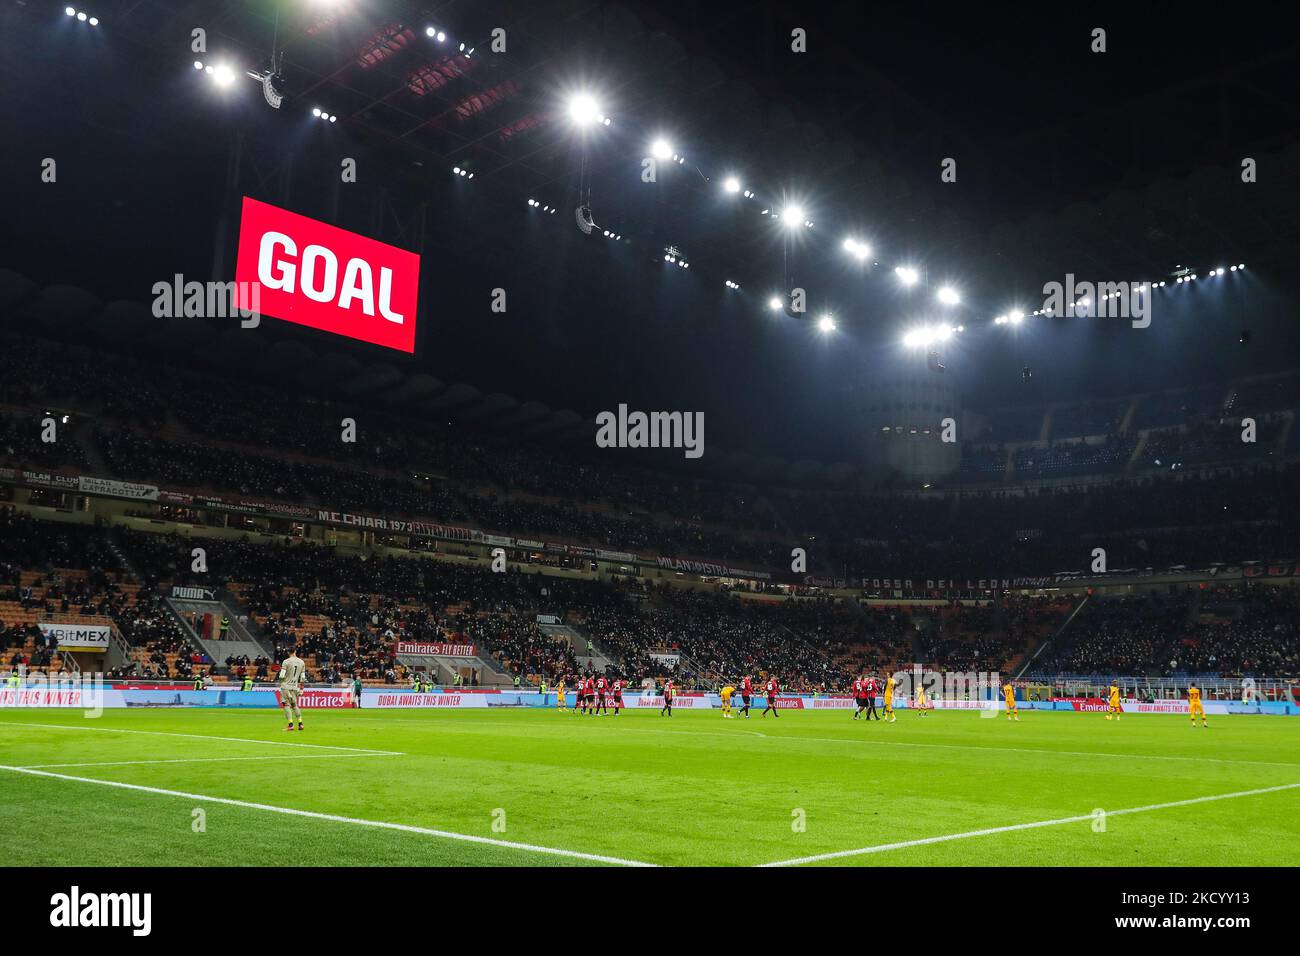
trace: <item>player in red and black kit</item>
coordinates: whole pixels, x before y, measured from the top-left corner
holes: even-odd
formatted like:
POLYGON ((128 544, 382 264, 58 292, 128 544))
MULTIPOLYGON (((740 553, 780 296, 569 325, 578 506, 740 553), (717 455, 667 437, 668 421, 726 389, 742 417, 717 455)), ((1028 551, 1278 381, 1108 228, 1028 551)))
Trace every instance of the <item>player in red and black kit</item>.
POLYGON ((587 711, 589 715, 594 715, 596 708, 596 687, 595 678, 589 675, 586 679, 585 683, 586 705, 587 711))
POLYGON ((670 679, 665 682, 662 694, 664 702, 661 712, 662 717, 666 711, 667 716, 672 717, 673 686, 670 679))
POLYGON ((741 685, 741 690, 742 704, 741 713, 747 720, 751 716, 749 712, 750 708, 753 691, 751 679, 747 674, 742 680, 741 685))
POLYGON ((597 699, 597 711, 603 715, 607 715, 606 698, 607 683, 605 677, 602 676, 597 679, 595 684, 597 699))
POLYGON ((877 681, 874 677, 868 676, 863 681, 863 688, 865 696, 866 717, 864 718, 868 721, 873 717, 878 721, 881 719, 876 709, 875 700, 878 689, 877 681))
POLYGON ((776 717, 780 717, 777 708, 777 696, 779 692, 779 686, 777 680, 773 677, 769 677, 765 685, 765 690, 767 698, 767 705, 759 717, 765 717, 769 710, 776 717))
POLYGON ((861 678, 853 680, 853 696, 855 701, 856 709, 853 717, 854 721, 858 719, 866 707, 865 694, 865 682, 861 678))
POLYGON ((615 679, 612 683, 613 712, 616 717, 619 714, 624 705, 622 694, 623 683, 621 679, 615 679))

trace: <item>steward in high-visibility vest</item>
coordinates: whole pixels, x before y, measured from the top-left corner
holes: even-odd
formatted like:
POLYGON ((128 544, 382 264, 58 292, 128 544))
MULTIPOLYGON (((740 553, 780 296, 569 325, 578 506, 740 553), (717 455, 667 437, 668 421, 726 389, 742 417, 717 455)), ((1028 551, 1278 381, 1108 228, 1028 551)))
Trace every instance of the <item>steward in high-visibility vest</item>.
POLYGON ((249 676, 245 676, 242 683, 242 691, 252 691, 254 686, 253 678, 249 676))

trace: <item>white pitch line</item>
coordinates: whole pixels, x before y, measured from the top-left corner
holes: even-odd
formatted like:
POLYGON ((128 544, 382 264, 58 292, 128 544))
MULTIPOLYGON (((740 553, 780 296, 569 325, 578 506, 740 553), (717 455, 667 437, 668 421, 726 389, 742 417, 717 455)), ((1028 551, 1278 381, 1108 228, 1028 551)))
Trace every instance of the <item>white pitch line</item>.
MULTIPOLYGON (((789 740, 828 744, 870 744, 882 747, 906 747, 937 748, 945 750, 978 750, 991 753, 1032 753, 1050 757, 1107 757, 1116 760, 1161 760, 1192 761, 1198 763, 1227 763, 1240 766, 1284 767, 1300 770, 1300 763, 1274 760, 1232 760, 1228 757, 1202 757, 1163 753, 1111 753, 1104 750, 1051 750, 1034 747, 973 747, 969 744, 938 744, 915 740, 868 740, 863 737, 813 737, 797 735, 773 735, 740 727, 732 731, 692 731, 653 727, 624 727, 619 734, 672 734, 688 736, 732 737, 738 734, 750 734, 768 740, 784 741, 789 740)), ((414 718, 385 717, 383 723, 411 723, 441 731, 470 724, 477 727, 498 726, 493 720, 459 718, 454 722, 439 724, 414 718)), ((537 726, 529 726, 527 731, 520 730, 520 735, 527 735, 537 726)), ((564 728, 567 724, 556 723, 548 725, 553 728, 564 728)))
POLYGON ((17 727, 32 727, 67 730, 78 730, 175 737, 293 747, 312 748, 378 755, 395 756, 406 755, 398 752, 381 750, 306 743, 291 741, 246 738, 118 728, 61 724, 47 724, 23 721, 0 721, 1 724, 17 727))
MULTIPOLYGON (((1090 822, 1095 818, 1092 813, 1059 819, 1003 826, 835 852, 761 864, 760 867, 777 867, 790 866, 876 853, 990 835, 1083 822, 1090 822)), ((1105 811, 1107 817, 1140 813, 1284 791, 1300 788, 1300 782, 1277 786, 1217 795, 1213 795, 1139 807, 1105 811)))
POLYGON ((1176 755, 1057 750, 1040 748, 985 746, 975 746, 960 744, 945 744, 929 742, 876 740, 848 738, 833 738, 798 736, 780 736, 772 739, 780 740, 820 742, 926 748, 950 749, 996 753, 1026 753, 1030 754, 1128 759, 1208 762, 1238 765, 1265 766, 1278 766, 1300 769, 1300 763, 1271 761, 1243 760, 1185 755, 1176 755))
POLYGON ((35 765, 25 765, 19 769, 39 769, 162 764, 238 761, 268 761, 318 759, 347 759, 390 756, 385 753, 324 753, 303 755, 299 754, 268 756, 235 756, 192 758, 179 758, 71 763, 62 763, 35 765))
MULTIPOLYGON (((731 737, 735 739, 736 734, 749 734, 759 738, 769 736, 758 730, 745 730, 739 726, 734 730, 670 730, 666 727, 629 727, 625 724, 612 724, 605 724, 611 727, 624 727, 618 734, 669 734, 688 737, 731 737)), ((408 717, 385 717, 382 722, 383 726, 392 723, 411 723, 434 730, 440 731, 471 724, 475 727, 495 727, 500 728, 500 724, 490 718, 485 721, 458 717, 454 723, 439 724, 408 717)), ((562 730, 575 724, 581 727, 593 726, 578 717, 574 723, 551 723, 548 727, 562 730)), ((524 730, 520 730, 515 736, 530 736, 537 726, 530 726, 524 730)))
POLYGON ((212 796, 99 779, 76 776, 23 767, 0 765, 0 769, 28 775, 93 784, 195 801, 200 801, 332 822, 389 830, 486 845, 496 846, 509 849, 632 867, 651 867, 657 864, 529 844, 402 824, 362 819, 212 796))

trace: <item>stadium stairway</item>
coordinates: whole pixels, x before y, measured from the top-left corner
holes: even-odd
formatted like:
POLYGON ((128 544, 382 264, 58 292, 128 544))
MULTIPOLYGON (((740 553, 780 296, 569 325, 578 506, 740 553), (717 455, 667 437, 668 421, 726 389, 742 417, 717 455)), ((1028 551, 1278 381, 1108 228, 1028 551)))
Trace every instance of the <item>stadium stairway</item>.
POLYGON ((587 653, 587 645, 590 635, 582 631, 576 626, 557 624, 540 624, 539 629, 543 634, 568 641, 579 664, 597 674, 604 674, 613 662, 597 641, 591 639, 592 653, 587 653))
POLYGON ((1134 443, 1133 450, 1125 466, 1125 472, 1130 473, 1140 464, 1149 436, 1149 430, 1140 431, 1138 440, 1134 443))
POLYGON ((142 582, 146 580, 130 559, 125 550, 121 545, 112 526, 103 528, 103 536, 108 549, 114 556, 118 563, 119 568, 123 570, 132 582, 142 582))
POLYGON ((191 643, 206 654, 214 663, 215 669, 224 670, 227 657, 247 656, 251 660, 265 656, 272 656, 239 623, 237 610, 229 608, 224 602, 216 600, 194 600, 176 599, 168 597, 165 602, 191 643), (206 640, 191 625, 185 615, 190 613, 199 615, 212 614, 219 620, 223 615, 231 621, 228 634, 233 635, 224 640, 206 640))
POLYGON ((470 670, 478 673, 478 687, 513 687, 513 678, 495 660, 478 656, 466 657, 454 657, 414 654, 399 654, 395 660, 410 672, 419 671, 430 675, 435 683, 445 687, 453 685, 456 674, 470 670))
POLYGON ((1058 628, 1053 633, 1050 637, 1040 643, 1031 655, 1026 658, 1015 672, 1013 679, 1021 679, 1031 668, 1043 651, 1058 644, 1066 633, 1078 615, 1088 603, 1090 599, 1090 595, 1084 595, 1058 628))

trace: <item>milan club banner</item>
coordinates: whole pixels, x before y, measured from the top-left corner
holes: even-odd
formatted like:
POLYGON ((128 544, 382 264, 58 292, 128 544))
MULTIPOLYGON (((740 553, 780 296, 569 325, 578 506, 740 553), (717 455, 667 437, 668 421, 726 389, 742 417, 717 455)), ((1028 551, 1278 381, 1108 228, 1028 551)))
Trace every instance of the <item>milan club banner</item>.
POLYGON ((108 625, 79 625, 38 622, 37 625, 44 637, 54 639, 59 649, 67 649, 93 651, 107 651, 113 629, 108 625))
POLYGON ((769 580, 772 575, 768 572, 763 572, 734 568, 721 564, 695 560, 674 558, 670 556, 658 556, 656 561, 659 568, 708 576, 744 578, 754 580, 769 580))
POLYGON ((0 477, 22 484, 66 490, 77 490, 79 486, 79 476, 38 471, 11 469, 3 469, 0 473, 0 477))
POLYGON ((78 480, 78 488, 82 493, 131 499, 156 501, 159 496, 159 489, 155 486, 94 477, 80 476, 78 480))
POLYGON ((1072 572, 1047 576, 966 579, 871 577, 860 579, 861 587, 868 592, 896 591, 921 596, 933 593, 966 593, 980 591, 1049 587, 1082 577, 1072 572))
POLYGON ((361 515, 344 512, 317 510, 314 515, 318 521, 358 528, 429 537, 438 537, 461 541, 480 541, 484 538, 481 532, 471 529, 420 521, 413 521, 369 515, 361 515))
POLYGON ((1284 563, 1248 564, 1243 569, 1244 575, 1249 578, 1262 577, 1289 577, 1300 575, 1300 564, 1293 562, 1284 563))
POLYGON ((299 505, 291 505, 259 498, 237 497, 222 495, 200 495, 192 497, 192 504, 197 507, 208 508, 244 514, 267 514, 309 521, 315 513, 315 509, 299 505))
POLYGON ((412 354, 415 344, 420 257, 416 254, 245 196, 243 200, 235 279, 239 293, 238 307, 308 327, 412 354))
POLYGON ((441 642, 423 642, 399 641, 396 645, 396 654, 428 656, 467 657, 476 656, 476 646, 472 644, 441 642))

